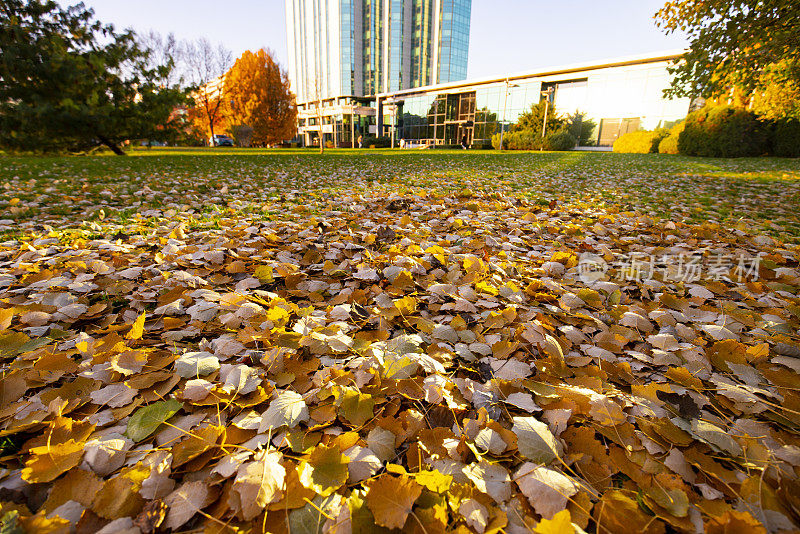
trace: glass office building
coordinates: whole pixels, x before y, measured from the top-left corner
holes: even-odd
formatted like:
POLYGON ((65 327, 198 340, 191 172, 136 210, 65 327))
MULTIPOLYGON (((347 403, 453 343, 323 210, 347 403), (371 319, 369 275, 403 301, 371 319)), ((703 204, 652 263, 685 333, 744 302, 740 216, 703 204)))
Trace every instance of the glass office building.
POLYGON ((290 78, 299 103, 339 96, 370 96, 379 93, 460 80, 466 78, 471 6, 471 0, 286 0, 286 15, 290 78))
POLYGON ((451 83, 379 94, 376 98, 378 129, 379 133, 401 139, 412 145, 427 146, 459 145, 464 138, 471 147, 485 147, 491 145, 492 136, 515 122, 522 113, 546 97, 559 115, 567 115, 579 112, 596 124, 591 133, 592 145, 610 146, 619 135, 642 128, 669 127, 687 114, 691 100, 685 98, 670 100, 663 98, 663 90, 671 84, 667 67, 680 58, 682 53, 666 53, 652 56, 643 56, 549 69, 499 78, 451 83))
POLYGON ((462 80, 466 77, 469 39, 471 0, 286 0, 286 15, 290 78, 299 108, 299 128, 306 144, 320 137, 329 142, 347 144, 354 133, 365 134, 376 133, 376 110, 371 104, 377 94, 462 80), (355 118, 359 114, 373 119, 365 121, 373 128, 362 131, 346 125, 345 116, 350 115, 350 122, 360 127, 364 120, 355 118), (321 103, 324 111, 314 109, 321 103))

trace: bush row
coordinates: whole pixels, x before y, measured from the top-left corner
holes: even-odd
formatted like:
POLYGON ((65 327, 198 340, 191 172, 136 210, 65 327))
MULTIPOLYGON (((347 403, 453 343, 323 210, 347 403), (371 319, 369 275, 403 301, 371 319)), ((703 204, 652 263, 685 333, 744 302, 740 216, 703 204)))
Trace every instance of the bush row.
MULTIPOLYGON (((503 149, 508 150, 535 150, 562 151, 569 150, 575 147, 577 141, 575 137, 566 130, 564 129, 548 134, 543 139, 539 133, 529 130, 525 130, 513 132, 505 132, 503 135, 503 149)), ((500 149, 500 135, 499 133, 492 136, 492 146, 496 149, 500 149)))
POLYGON ((749 157, 767 155, 786 157, 800 157, 800 121, 792 120, 782 120, 778 121, 762 119, 749 110, 731 106, 707 106, 689 114, 686 120, 674 126, 671 130, 659 129, 652 131, 639 131, 626 134, 617 139, 613 146, 613 152, 634 153, 662 153, 709 157, 749 157))
POLYGON ((754 113, 748 110, 731 106, 707 106, 689 114, 685 122, 685 129, 679 134, 678 143, 679 153, 694 156, 723 157, 739 157, 769 155, 788 157, 800 157, 800 122, 789 120, 778 121, 761 119, 754 113))
POLYGON ((659 145, 662 139, 666 138, 670 134, 667 129, 660 128, 652 131, 645 130, 627 133, 618 138, 613 145, 613 152, 630 153, 657 153, 659 150, 659 145))

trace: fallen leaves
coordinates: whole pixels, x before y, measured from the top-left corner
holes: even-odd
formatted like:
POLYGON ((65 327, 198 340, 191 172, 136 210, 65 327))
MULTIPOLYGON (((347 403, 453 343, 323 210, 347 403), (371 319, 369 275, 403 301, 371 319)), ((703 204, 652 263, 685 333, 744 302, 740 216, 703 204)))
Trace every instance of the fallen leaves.
POLYGON ((174 415, 182 407, 182 403, 176 400, 173 399, 165 401, 159 401, 139 409, 131 416, 126 429, 126 436, 130 438, 135 442, 140 442, 148 437, 157 430, 160 426, 174 415))
POLYGON ((405 476, 397 477, 386 474, 371 481, 366 498, 366 505, 372 513, 377 524, 389 528, 402 528, 413 508, 414 504, 422 492, 422 487, 412 479, 405 476))
POLYGON ((22 478, 31 483, 40 483, 52 481, 62 474, 79 464, 84 453, 84 443, 75 441, 71 439, 63 443, 52 445, 48 444, 30 449, 30 456, 21 472, 22 478))
POLYGON ((281 465, 282 455, 276 451, 262 451, 255 456, 254 460, 241 465, 238 470, 231 490, 238 495, 243 519, 250 520, 257 516, 268 505, 279 500, 286 489, 286 469, 281 465))
POLYGON ((526 458, 534 462, 544 464, 548 464, 558 459, 562 453, 562 447, 545 424, 532 417, 514 417, 512 431, 517 435, 517 446, 521 454, 526 458))
POLYGON ((474 186, 464 199, 444 191, 408 189, 388 198, 379 185, 365 183, 356 191, 305 188, 253 201, 265 188, 237 189, 242 199, 222 197, 215 186, 202 195, 186 191, 185 177, 168 197, 152 184, 133 197, 144 202, 125 223, 108 216, 79 228, 31 228, 0 243, 0 489, 7 503, 21 502, 17 524, 37 529, 176 531, 279 529, 324 533, 400 529, 409 532, 664 532, 792 530, 800 522, 796 471, 800 463, 799 271, 797 246, 714 223, 667 222, 648 215, 576 201, 544 202, 474 186), (763 259, 758 281, 713 264, 725 256, 763 259), (702 260, 704 277, 677 281, 675 261, 691 252, 702 260), (627 259, 653 257, 653 277, 637 277, 627 259), (589 256, 604 269, 583 277, 581 262, 589 256))

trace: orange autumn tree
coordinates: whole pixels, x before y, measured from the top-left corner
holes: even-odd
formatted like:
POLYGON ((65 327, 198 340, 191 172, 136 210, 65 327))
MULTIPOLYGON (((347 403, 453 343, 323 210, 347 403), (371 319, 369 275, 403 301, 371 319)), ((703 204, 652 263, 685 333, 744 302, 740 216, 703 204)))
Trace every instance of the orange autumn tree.
POLYGON ((252 142, 256 144, 269 145, 294 137, 296 130, 296 120, 297 112, 294 97, 291 91, 287 71, 283 70, 275 60, 273 52, 268 49, 261 49, 256 52, 246 51, 237 60, 226 76, 224 93, 225 115, 232 131, 238 127, 245 126, 252 128, 252 142))

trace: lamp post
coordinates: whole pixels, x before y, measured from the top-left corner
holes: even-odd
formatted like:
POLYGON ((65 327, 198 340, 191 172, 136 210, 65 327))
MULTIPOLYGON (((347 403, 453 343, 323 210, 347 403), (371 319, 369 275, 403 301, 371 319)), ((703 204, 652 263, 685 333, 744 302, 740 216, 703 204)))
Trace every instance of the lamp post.
POLYGON ((507 98, 511 88, 520 87, 516 84, 509 85, 509 80, 506 78, 505 83, 506 86, 505 91, 503 114, 502 119, 500 124, 501 128, 500 146, 499 150, 503 151, 503 140, 505 125, 506 114, 507 102, 507 98))
MULTIPOLYGON (((540 91, 541 96, 545 97, 545 105, 543 123, 542 136, 543 140, 545 136, 547 117, 549 108, 549 104, 550 98, 554 90, 553 85, 544 91, 540 91)), ((543 151, 543 146, 541 146, 539 151, 543 151)))

